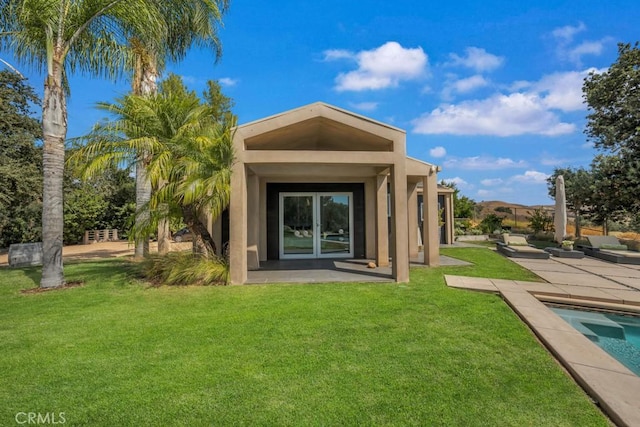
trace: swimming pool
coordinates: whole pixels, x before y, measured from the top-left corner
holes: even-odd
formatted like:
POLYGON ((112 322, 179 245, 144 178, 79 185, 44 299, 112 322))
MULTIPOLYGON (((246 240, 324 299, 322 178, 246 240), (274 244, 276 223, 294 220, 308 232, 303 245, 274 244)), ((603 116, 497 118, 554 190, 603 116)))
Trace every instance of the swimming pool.
POLYGON ((640 377, 640 318, 609 313, 589 311, 571 308, 552 307, 548 307, 580 332, 640 377))

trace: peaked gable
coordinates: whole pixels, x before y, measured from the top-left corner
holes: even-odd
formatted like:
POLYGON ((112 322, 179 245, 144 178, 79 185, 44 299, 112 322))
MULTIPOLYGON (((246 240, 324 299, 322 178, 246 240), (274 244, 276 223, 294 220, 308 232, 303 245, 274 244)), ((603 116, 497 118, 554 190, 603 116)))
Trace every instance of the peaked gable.
POLYGON ((400 142, 404 143, 404 131, 359 115, 322 103, 316 103, 243 125, 238 127, 237 133, 244 141, 244 148, 248 150, 292 150, 341 151, 393 151, 395 143, 400 142))

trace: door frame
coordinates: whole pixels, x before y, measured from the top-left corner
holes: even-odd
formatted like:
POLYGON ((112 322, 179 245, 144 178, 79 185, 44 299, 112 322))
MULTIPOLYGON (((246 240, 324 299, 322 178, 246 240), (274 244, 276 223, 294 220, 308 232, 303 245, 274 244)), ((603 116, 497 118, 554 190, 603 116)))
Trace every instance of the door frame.
POLYGON ((278 207, 279 259, 308 259, 331 258, 353 258, 354 250, 354 197, 353 192, 302 191, 300 192, 279 192, 278 199, 278 207), (284 197, 312 196, 312 203, 313 241, 312 246, 313 250, 311 254, 284 254, 284 197), (349 253, 332 253, 322 254, 321 249, 321 211, 320 198, 323 196, 347 196, 349 208, 349 253))

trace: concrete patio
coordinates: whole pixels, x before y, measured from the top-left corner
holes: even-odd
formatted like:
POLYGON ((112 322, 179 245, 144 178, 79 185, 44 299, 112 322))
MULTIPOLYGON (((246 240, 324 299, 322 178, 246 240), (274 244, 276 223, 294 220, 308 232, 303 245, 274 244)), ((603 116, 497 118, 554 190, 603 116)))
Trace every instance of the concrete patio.
POLYGON ((547 283, 464 277, 446 275, 447 286, 484 292, 498 293, 522 319, 587 392, 618 426, 640 426, 640 378, 549 309, 543 302, 552 302, 602 308, 640 314, 640 266, 614 264, 590 258, 577 259, 553 257, 546 260, 511 259, 542 278, 547 283))
MULTIPOLYGON (((368 268, 367 264, 373 260, 353 259, 311 259, 307 260, 277 260, 262 262, 259 270, 249 271, 247 283, 255 284, 260 283, 317 283, 340 282, 394 282, 391 272, 391 266, 385 267, 368 268)), ((440 265, 469 265, 469 263, 449 257, 440 255, 440 265)), ((411 260, 411 267, 425 267, 421 252, 418 257, 411 260)))

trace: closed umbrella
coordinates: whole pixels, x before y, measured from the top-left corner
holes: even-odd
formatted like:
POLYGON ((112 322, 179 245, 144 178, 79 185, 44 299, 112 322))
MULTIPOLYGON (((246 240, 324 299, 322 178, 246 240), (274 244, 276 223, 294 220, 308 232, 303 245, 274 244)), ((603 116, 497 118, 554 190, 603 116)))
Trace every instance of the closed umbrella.
POLYGON ((557 243, 561 244, 566 234, 567 215, 566 204, 565 182, 563 176, 559 175, 556 179, 555 208, 554 226, 555 228, 554 239, 557 243))

